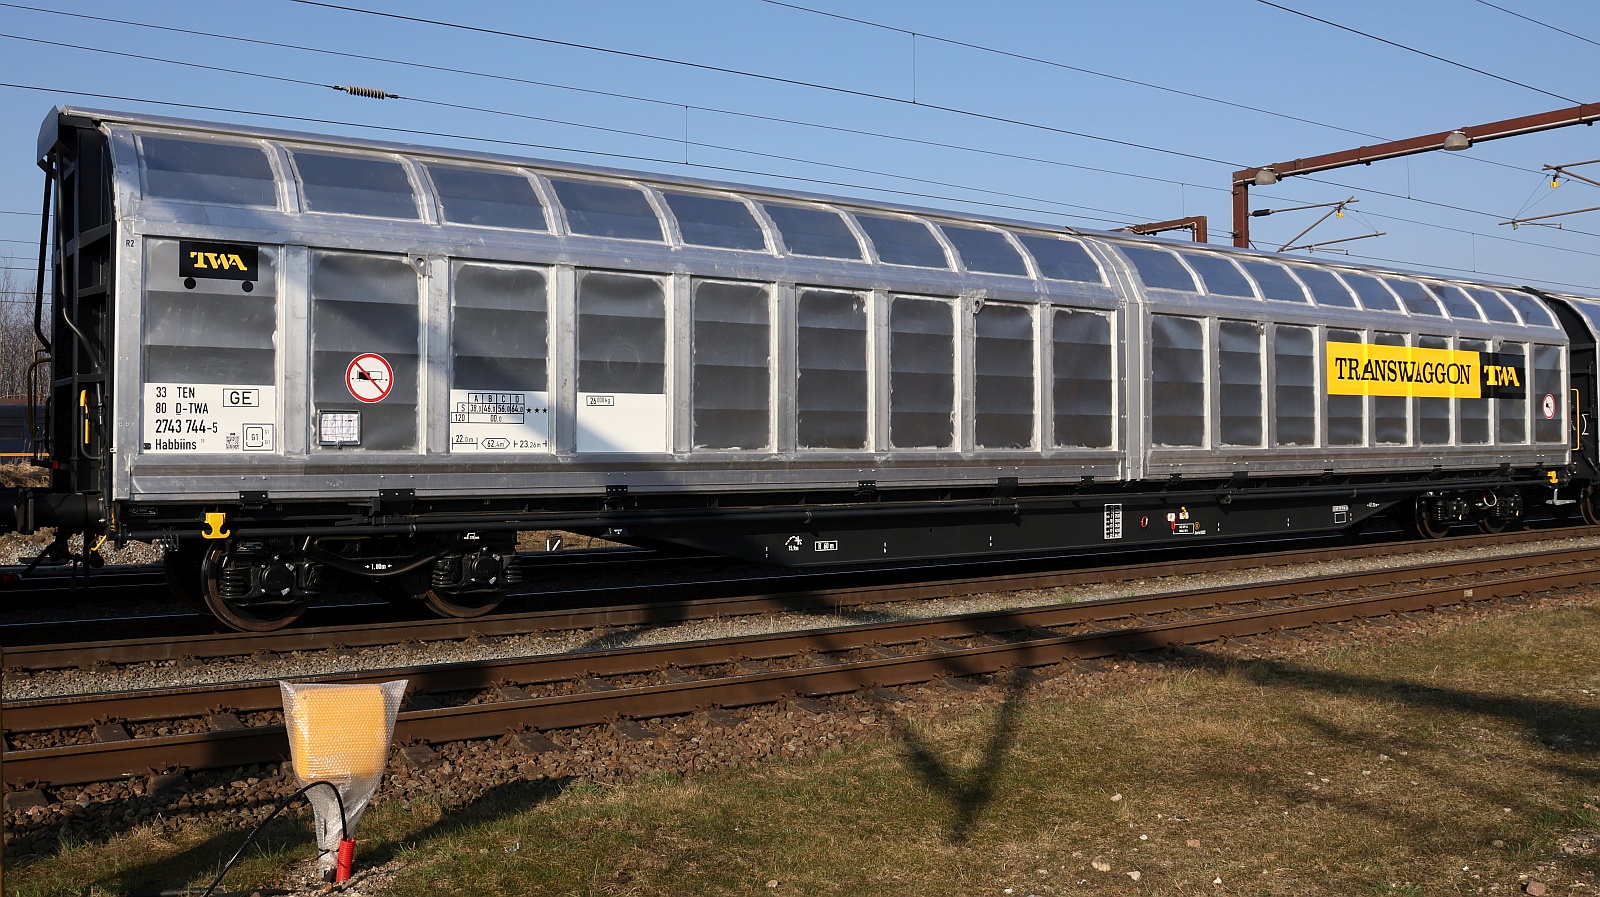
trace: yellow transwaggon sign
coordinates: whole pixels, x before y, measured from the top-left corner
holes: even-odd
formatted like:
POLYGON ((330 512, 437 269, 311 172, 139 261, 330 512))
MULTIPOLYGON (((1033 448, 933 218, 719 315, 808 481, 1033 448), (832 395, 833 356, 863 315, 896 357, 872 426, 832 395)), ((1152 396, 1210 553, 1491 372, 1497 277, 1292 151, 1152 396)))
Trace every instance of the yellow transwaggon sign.
POLYGON ((1409 396, 1435 398, 1526 398, 1526 370, 1524 356, 1517 354, 1363 344, 1329 341, 1327 345, 1327 394, 1335 395, 1409 396))

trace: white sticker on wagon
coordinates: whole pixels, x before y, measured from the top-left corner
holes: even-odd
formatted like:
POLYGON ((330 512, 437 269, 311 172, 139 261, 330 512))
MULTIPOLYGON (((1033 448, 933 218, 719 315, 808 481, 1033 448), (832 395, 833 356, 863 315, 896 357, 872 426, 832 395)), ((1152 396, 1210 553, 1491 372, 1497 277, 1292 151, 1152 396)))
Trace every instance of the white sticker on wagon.
POLYGON ((143 390, 141 451, 148 454, 169 453, 275 452, 275 387, 266 385, 197 384, 184 383, 146 383, 143 390))
POLYGON ((547 392, 470 390, 452 389, 450 395, 450 449, 452 453, 487 451, 493 452, 548 451, 549 416, 547 392))

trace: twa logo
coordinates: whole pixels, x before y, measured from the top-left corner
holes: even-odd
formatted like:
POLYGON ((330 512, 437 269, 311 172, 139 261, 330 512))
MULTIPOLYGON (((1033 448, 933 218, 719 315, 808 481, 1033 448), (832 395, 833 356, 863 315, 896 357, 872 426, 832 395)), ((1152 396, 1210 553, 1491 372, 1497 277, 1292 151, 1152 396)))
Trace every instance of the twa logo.
POLYGON ((179 241, 179 277, 186 279, 218 279, 251 282, 256 281, 259 258, 259 247, 251 245, 194 241, 179 241))
POLYGON ((1505 386, 1515 387, 1520 386, 1519 371, 1516 367, 1499 365, 1488 365, 1484 367, 1485 385, 1490 387, 1505 386))
POLYGON ((250 268, 238 254, 229 254, 193 251, 189 255, 190 265, 194 270, 199 271, 209 269, 213 270, 249 272, 250 268))

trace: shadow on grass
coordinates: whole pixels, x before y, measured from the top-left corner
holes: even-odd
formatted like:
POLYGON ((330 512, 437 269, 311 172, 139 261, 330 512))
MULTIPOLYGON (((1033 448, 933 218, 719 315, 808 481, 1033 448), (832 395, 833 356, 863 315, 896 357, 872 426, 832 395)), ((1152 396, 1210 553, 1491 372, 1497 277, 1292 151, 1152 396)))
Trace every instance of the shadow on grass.
POLYGON ((941 757, 933 745, 919 735, 906 720, 896 714, 887 715, 896 736, 900 739, 909 767, 921 780, 923 785, 949 802, 953 814, 947 839, 953 845, 967 844, 981 815, 995 800, 995 783, 1016 740, 1016 732, 1023 700, 1031 679, 1025 672, 1013 671, 996 675, 996 681, 1002 684, 1004 696, 991 731, 976 762, 963 769, 941 757))
MULTIPOLYGON (((392 838, 362 840, 356 869, 385 864, 413 845, 507 818, 556 798, 572 783, 568 778, 533 781, 517 781, 494 786, 458 809, 445 812, 438 821, 392 838)), ((180 888, 180 882, 203 878, 207 884, 247 836, 248 831, 236 830, 209 838, 178 853, 110 874, 92 884, 109 892, 119 894, 154 893, 155 889, 180 888)), ((316 853, 309 817, 281 815, 266 826, 240 861, 269 852, 282 853, 285 867, 310 860, 316 853)), ((218 894, 242 889, 247 894, 259 886, 242 881, 240 872, 230 872, 219 888, 218 894)))
MULTIPOLYGON (((1129 650, 1160 652, 1167 662, 1216 674, 1235 673, 1256 686, 1280 690, 1328 694, 1504 722, 1522 733, 1552 758, 1544 769, 1580 787, 1600 787, 1600 717, 1600 709, 1556 700, 1432 685, 1399 676, 1366 675, 1312 668, 1284 660, 1237 660, 1204 649, 1186 648, 1172 654, 1165 645, 1152 644, 1129 650)), ((948 842, 958 845, 968 843, 982 815, 998 798, 994 787, 1014 745, 1024 699, 1034 678, 1021 670, 997 674, 993 680, 1004 688, 1004 697, 976 761, 962 768, 946 758, 906 720, 891 712, 885 714, 902 747, 908 768, 928 790, 948 803, 952 815, 948 842)), ((1378 754, 1408 748, 1419 754, 1440 745, 1404 732, 1380 734, 1342 727, 1309 711, 1295 721, 1328 741, 1378 754)), ((1526 794, 1513 785, 1499 786, 1472 778, 1449 763, 1431 763, 1419 756, 1406 759, 1419 773, 1498 806, 1526 805, 1526 794)), ((1401 811, 1394 804, 1321 792, 1314 797, 1317 802, 1340 805, 1369 818, 1400 822, 1401 811)), ((1303 802, 1308 796, 1288 789, 1281 796, 1291 804, 1303 802)), ((1485 743, 1486 752, 1494 749, 1493 741, 1485 743)))
MULTIPOLYGON (((1521 727, 1529 737, 1554 754, 1588 758, 1600 756, 1600 748, 1594 740, 1600 732, 1600 707, 1585 707, 1549 699, 1478 692, 1460 688, 1442 687, 1397 677, 1383 677, 1320 670, 1278 660, 1232 661, 1202 650, 1186 650, 1185 657, 1191 664, 1218 671, 1234 669, 1256 685, 1283 687, 1365 698, 1414 707, 1450 711, 1496 719, 1521 727)), ((1573 769, 1588 781, 1600 781, 1595 770, 1573 769)))

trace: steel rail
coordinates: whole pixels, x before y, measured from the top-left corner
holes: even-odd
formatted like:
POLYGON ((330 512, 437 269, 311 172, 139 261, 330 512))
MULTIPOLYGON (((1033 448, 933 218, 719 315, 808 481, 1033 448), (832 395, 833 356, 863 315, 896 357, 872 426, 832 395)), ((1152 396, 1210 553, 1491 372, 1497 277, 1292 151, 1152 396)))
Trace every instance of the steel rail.
MULTIPOLYGON (((120 642, 115 634, 136 626, 159 626, 163 635, 149 639, 152 644, 177 638, 205 638, 225 631, 214 617, 189 611, 142 616, 0 624, 0 641, 19 656, 30 647, 83 645, 120 642)), ((611 572, 621 567, 666 568, 715 559, 705 555, 662 555, 650 549, 624 547, 572 549, 555 552, 526 552, 518 555, 518 564, 524 577, 539 577, 558 570, 563 575, 594 569, 611 572)), ((367 600, 311 607, 301 621, 308 629, 347 626, 357 628, 397 616, 397 608, 391 603, 373 597, 367 600), (360 625, 346 622, 361 617, 360 625)), ((170 595, 163 571, 157 566, 152 569, 131 567, 130 580, 101 580, 98 572, 79 578, 77 596, 94 599, 115 589, 138 587, 170 595)), ((8 602, 61 598, 66 586, 33 591, 34 579, 28 579, 5 595, 8 602)), ((512 593, 512 598, 540 593, 526 588, 512 593)), ((103 658, 88 658, 88 662, 105 662, 103 658)))
MULTIPOLYGON (((366 673, 338 681, 382 680, 417 675, 427 689, 487 688, 503 681, 541 682, 807 654, 815 663, 799 669, 766 671, 633 687, 401 712, 396 740, 439 742, 495 737, 519 730, 569 728, 623 718, 670 716, 715 706, 730 707, 775 701, 788 696, 838 694, 862 688, 910 684, 947 676, 963 677, 1082 659, 1151 650, 1556 589, 1594 586, 1600 564, 1591 551, 1579 562, 1572 552, 1554 552, 1542 565, 1553 569, 1462 583, 1421 585, 1376 595, 1309 601, 1303 593, 1391 586, 1397 573, 1435 580, 1460 564, 1251 585, 1221 592, 1206 590, 944 618, 649 647, 644 649, 366 673), (1294 604, 1255 611, 1165 622, 1140 622, 1150 615, 1286 599, 1294 604), (929 643, 934 650, 915 654, 829 662, 820 656, 877 645, 929 643), (997 633, 1021 633, 1015 641, 975 647, 952 647, 937 640, 997 633), (1107 631, 1094 624, 1131 617, 1133 625, 1107 631), (1049 628, 1087 623, 1091 630, 1063 635, 1049 628)), ((57 785, 104 780, 177 768, 196 769, 274 762, 287 757, 283 726, 258 727, 6 752, 4 766, 7 786, 42 781, 57 785)), ((224 696, 227 690, 191 689, 185 699, 195 707, 224 696)), ((20 713, 50 713, 18 701, 4 708, 8 724, 20 713)), ((259 683, 248 686, 259 703, 278 686, 259 683)), ((73 701, 79 726, 96 699, 73 701)), ((161 694, 125 697, 159 703, 161 694)))
POLYGON ((231 632, 34 645, 6 645, 6 669, 41 670, 186 659, 206 659, 254 654, 372 646, 624 626, 669 624, 711 618, 783 611, 819 611, 879 603, 949 597, 995 591, 1055 588, 1084 584, 1360 558, 1388 557, 1421 551, 1513 545, 1546 540, 1600 536, 1600 527, 1582 527, 1434 540, 1416 540, 1360 546, 1338 545, 1269 553, 1202 558, 1175 562, 1170 559, 1113 566, 946 578, 931 582, 904 582, 920 568, 883 569, 782 575, 778 577, 691 584, 610 586, 563 593, 558 597, 568 602, 580 596, 588 602, 628 601, 603 608, 568 608, 493 615, 466 620, 429 618, 260 633, 231 632), (734 592, 720 597, 661 600, 661 591, 705 593, 711 589, 734 592), (796 589, 797 581, 811 586, 796 589))
MULTIPOLYGON (((376 682, 407 677, 414 692, 437 693, 490 687, 505 680, 525 684, 554 682, 586 676, 614 676, 658 670, 669 665, 717 663, 732 659, 766 659, 804 652, 848 650, 866 645, 900 644, 927 638, 949 638, 1031 628, 1044 628, 1274 600, 1309 594, 1386 587, 1415 580, 1481 575, 1488 566, 1504 570, 1581 563, 1600 569, 1600 559, 1592 548, 1573 549, 1315 577, 1284 579, 1213 588, 1001 610, 935 618, 922 618, 616 649, 404 667, 307 677, 303 681, 376 682)), ((134 722, 200 717, 221 707, 233 713, 279 709, 280 699, 276 680, 6 701, 3 710, 8 732, 29 732, 84 725, 85 720, 111 719, 134 722)))

